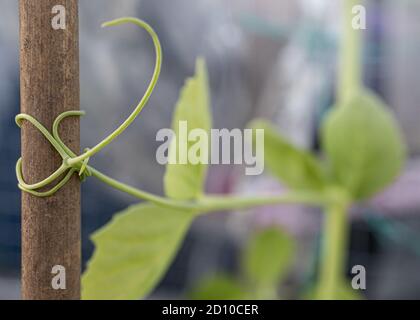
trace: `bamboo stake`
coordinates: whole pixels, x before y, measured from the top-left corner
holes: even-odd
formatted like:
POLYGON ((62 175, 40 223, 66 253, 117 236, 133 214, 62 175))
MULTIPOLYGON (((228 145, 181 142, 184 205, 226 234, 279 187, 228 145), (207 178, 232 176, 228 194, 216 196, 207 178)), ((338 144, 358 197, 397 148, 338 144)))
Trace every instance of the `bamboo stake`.
MULTIPOLYGON (((64 111, 79 109, 79 69, 78 36, 78 0, 19 0, 20 14, 21 112, 32 115, 50 130, 55 117, 64 111), (55 15, 52 8, 61 4, 65 9, 65 29, 55 29, 52 24, 55 15)), ((80 291, 81 240, 80 231, 80 181, 75 175, 63 188, 51 197, 38 198, 22 192, 22 299, 80 299, 80 291), (53 279, 57 274, 60 278, 58 288, 53 288, 53 279), (65 268, 64 274, 60 266, 65 268)), ((23 174, 26 181, 30 183, 38 182, 54 171, 61 163, 61 158, 41 134, 30 123, 24 122, 22 129, 22 146, 23 174)), ((60 132, 64 141, 74 152, 79 153, 79 121, 77 117, 63 121, 60 132)))

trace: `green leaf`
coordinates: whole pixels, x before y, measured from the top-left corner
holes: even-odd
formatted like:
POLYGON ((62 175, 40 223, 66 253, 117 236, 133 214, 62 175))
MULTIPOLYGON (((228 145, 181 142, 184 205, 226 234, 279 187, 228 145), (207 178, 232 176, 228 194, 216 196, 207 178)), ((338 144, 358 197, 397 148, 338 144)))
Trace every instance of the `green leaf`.
POLYGON ((198 59, 196 65, 196 73, 194 77, 187 80, 181 92, 175 110, 172 127, 176 135, 172 141, 169 150, 169 158, 178 159, 177 164, 168 164, 164 178, 164 186, 166 195, 172 198, 181 200, 194 199, 198 197, 202 194, 207 171, 207 165, 202 163, 196 164, 181 164, 179 157, 184 156, 188 156, 186 152, 198 141, 188 141, 188 135, 184 135, 180 132, 179 127, 180 121, 187 121, 188 133, 197 128, 203 129, 209 136, 211 127, 210 102, 207 71, 204 60, 198 59), (186 150, 182 151, 178 146, 187 146, 186 150))
POLYGON ((295 244, 292 238, 285 233, 276 228, 271 228, 257 233, 250 241, 244 251, 243 264, 245 273, 250 280, 260 286, 276 286, 279 281, 287 272, 291 264, 294 257, 295 249, 295 244))
POLYGON ((191 299, 198 300, 240 300, 248 298, 248 294, 246 289, 234 278, 230 276, 222 274, 207 278, 203 280, 193 289, 189 295, 191 299))
POLYGON ((188 212, 165 208, 146 203, 133 206, 118 214, 104 227, 95 233, 92 238, 96 248, 93 256, 89 262, 87 270, 82 279, 82 298, 87 299, 137 299, 145 297, 155 286, 164 274, 178 249, 191 222, 193 215, 188 212))
POLYGON ((405 147, 398 126, 390 111, 381 100, 372 94, 365 92, 353 97, 346 105, 336 107, 331 111, 323 125, 323 146, 329 160, 333 179, 340 185, 345 187, 356 200, 368 198, 388 185, 397 177, 404 163, 405 155, 405 147))
POLYGON ((288 142, 278 134, 274 128, 264 120, 256 120, 252 122, 251 127, 255 129, 264 129, 264 156, 265 164, 269 170, 287 186, 293 189, 320 190, 325 184, 325 176, 321 164, 311 153, 297 148, 288 142))

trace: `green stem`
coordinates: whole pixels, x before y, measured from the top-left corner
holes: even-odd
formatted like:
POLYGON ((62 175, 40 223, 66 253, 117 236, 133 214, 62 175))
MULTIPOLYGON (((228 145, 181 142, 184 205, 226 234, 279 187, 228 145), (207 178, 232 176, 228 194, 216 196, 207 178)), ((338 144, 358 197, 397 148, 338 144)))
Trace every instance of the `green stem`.
POLYGON ((267 206, 279 204, 299 204, 321 206, 328 202, 328 198, 319 193, 309 192, 304 192, 292 192, 282 195, 268 196, 250 197, 228 196, 206 196, 198 200, 199 206, 206 211, 213 211, 251 208, 252 207, 267 206))
MULTIPOLYGON (((347 219, 347 209, 349 205, 347 200, 342 200, 326 206, 325 220, 323 234, 323 247, 320 268, 320 276, 318 286, 318 297, 321 299, 335 299, 339 298, 338 293, 340 283, 344 278, 346 255, 347 257, 347 242, 349 225, 347 219)), ((354 17, 353 8, 363 2, 362 0, 345 0, 343 10, 343 35, 340 50, 340 64, 338 93, 338 104, 342 105, 363 87, 362 78, 362 69, 361 48, 362 44, 361 35, 362 30, 354 29, 352 24, 354 17)))
POLYGON ((338 100, 341 104, 348 100, 352 95, 361 89, 362 85, 362 72, 361 49, 362 44, 361 35, 362 30, 353 29, 352 22, 354 15, 352 10, 356 5, 360 5, 364 1, 360 0, 345 0, 344 4, 343 19, 343 30, 344 34, 342 38, 340 49, 340 64, 339 77, 338 100))
POLYGON ((118 181, 100 172, 92 167, 87 166, 92 175, 104 183, 116 189, 129 194, 140 199, 149 201, 162 206, 190 210, 198 213, 203 213, 213 211, 231 210, 248 208, 269 205, 291 203, 313 205, 321 206, 328 202, 327 197, 319 193, 305 192, 295 192, 282 195, 275 195, 252 197, 226 196, 205 196, 196 200, 175 200, 155 195, 138 189, 118 181))
POLYGON ((340 204, 332 204, 327 207, 324 217, 324 232, 323 245, 320 270, 320 277, 318 285, 318 298, 325 300, 339 299, 338 292, 341 283, 345 273, 345 266, 347 255, 348 224, 347 217, 347 212, 348 205, 339 203, 340 204))

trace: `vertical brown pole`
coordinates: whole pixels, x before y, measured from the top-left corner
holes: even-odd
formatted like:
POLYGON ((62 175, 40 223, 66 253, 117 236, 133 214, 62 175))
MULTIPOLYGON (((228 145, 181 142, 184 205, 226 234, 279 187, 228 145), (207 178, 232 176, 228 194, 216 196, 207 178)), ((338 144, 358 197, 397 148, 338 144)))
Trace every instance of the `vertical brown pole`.
MULTIPOLYGON (((78 0, 20 0, 20 16, 21 112, 32 115, 50 130, 54 119, 63 111, 79 109, 78 0), (65 29, 53 29, 52 18, 58 14, 51 11, 56 5, 62 5, 65 9, 65 29)), ((80 183, 76 175, 52 197, 38 198, 22 192, 22 299, 80 299, 80 293, 81 237, 80 232, 80 183), (57 274, 51 272, 56 265, 65 267, 65 288, 53 289, 52 280, 57 274)), ((22 129, 22 144, 23 174, 26 181, 30 183, 38 182, 52 173, 61 163, 61 158, 48 142, 31 124, 24 122, 22 129)), ((60 133, 65 143, 75 152, 79 153, 79 118, 69 118, 62 123, 60 133)))

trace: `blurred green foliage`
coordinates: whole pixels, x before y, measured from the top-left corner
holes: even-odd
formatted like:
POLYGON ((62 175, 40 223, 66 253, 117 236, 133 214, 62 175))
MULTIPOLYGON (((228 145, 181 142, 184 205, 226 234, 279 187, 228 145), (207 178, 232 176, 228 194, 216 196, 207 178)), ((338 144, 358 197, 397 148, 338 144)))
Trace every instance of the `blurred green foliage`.
POLYGON ((272 228, 259 231, 252 236, 243 250, 241 256, 240 275, 237 277, 233 275, 222 274, 218 274, 208 277, 201 281, 190 291, 189 296, 194 299, 220 299, 224 300, 239 299, 278 299, 279 295, 277 291, 278 287, 287 275, 293 262, 295 255, 296 245, 292 237, 278 228, 272 228))

